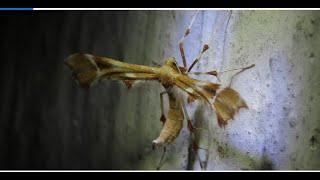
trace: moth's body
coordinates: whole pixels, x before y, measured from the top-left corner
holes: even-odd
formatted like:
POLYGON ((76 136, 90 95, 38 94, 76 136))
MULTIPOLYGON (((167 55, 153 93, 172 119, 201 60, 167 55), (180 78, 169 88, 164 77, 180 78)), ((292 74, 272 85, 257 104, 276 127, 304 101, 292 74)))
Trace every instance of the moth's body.
POLYGON ((166 60, 165 60, 164 64, 155 71, 158 77, 159 82, 165 87, 169 87, 175 85, 175 83, 177 80, 178 76, 183 75, 181 74, 180 74, 178 69, 177 68, 176 63, 174 58, 170 58, 166 60))
POLYGON ((120 80, 124 82, 127 87, 131 88, 136 80, 158 80, 166 89, 169 99, 169 111, 162 130, 158 138, 153 141, 153 147, 158 148, 164 145, 169 144, 174 141, 179 134, 183 126, 184 114, 180 99, 175 94, 171 89, 179 88, 186 92, 191 100, 201 100, 210 105, 211 108, 216 111, 219 126, 225 125, 229 119, 233 119, 234 114, 242 107, 247 107, 245 102, 236 91, 228 87, 223 89, 217 84, 205 81, 198 80, 187 76, 183 68, 177 66, 177 64, 174 58, 169 58, 165 60, 163 65, 159 67, 152 67, 127 63, 107 58, 95 56, 88 54, 73 54, 68 57, 65 62, 71 69, 75 78, 80 85, 85 88, 89 88, 95 82, 104 79, 120 80), (219 90, 219 94, 215 94, 219 90))
MULTIPOLYGON (((189 33, 198 11, 197 11, 184 35, 179 43, 179 47, 183 63, 183 67, 178 66, 174 58, 167 58, 160 67, 153 67, 126 63, 108 58, 95 56, 88 54, 75 54, 71 55, 65 60, 65 64, 70 67, 76 80, 82 87, 87 88, 99 80, 104 79, 121 80, 130 89, 136 80, 156 80, 160 82, 167 91, 160 93, 162 114, 160 119, 163 123, 163 127, 158 138, 152 142, 152 147, 155 149, 171 143, 177 138, 183 126, 184 118, 188 123, 188 128, 192 134, 195 130, 188 115, 184 101, 181 95, 175 91, 179 88, 188 94, 187 103, 191 102, 195 100, 201 100, 211 107, 217 114, 218 125, 221 127, 227 124, 228 120, 233 119, 237 111, 241 108, 248 108, 245 102, 241 97, 238 92, 229 87, 224 88, 219 84, 194 79, 188 76, 188 74, 196 74, 194 75, 204 74, 217 76, 218 72, 214 71, 204 72, 191 72, 192 69, 200 59, 203 53, 207 50, 214 35, 210 38, 209 42, 204 44, 203 49, 188 69, 182 42, 189 33), (168 94, 169 102, 169 110, 167 116, 164 115, 163 100, 164 93, 168 94)), ((239 68, 243 70, 248 69, 254 66, 254 64, 248 67, 239 68)), ((197 145, 193 144, 194 150, 197 151, 197 145)), ((231 16, 231 10, 229 16, 228 23, 231 16)))
POLYGON ((182 75, 176 66, 176 62, 174 58, 168 58, 165 62, 161 67, 155 70, 156 75, 157 74, 159 82, 164 86, 168 95, 169 101, 169 109, 167 117, 163 125, 162 131, 157 139, 153 141, 152 145, 153 149, 160 148, 158 147, 164 146, 173 142, 178 136, 180 132, 183 127, 184 115, 182 107, 180 102, 175 94, 174 89, 175 82, 177 81, 178 77, 182 75))

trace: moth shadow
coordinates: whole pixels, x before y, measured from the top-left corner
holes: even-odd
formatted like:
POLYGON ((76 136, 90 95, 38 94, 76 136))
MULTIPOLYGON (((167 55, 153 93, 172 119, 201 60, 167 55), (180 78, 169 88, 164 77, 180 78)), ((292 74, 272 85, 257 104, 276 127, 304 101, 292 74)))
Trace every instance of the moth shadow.
POLYGON ((201 170, 220 169, 223 167, 216 163, 221 161, 225 164, 233 163, 231 169, 235 168, 237 170, 275 170, 275 166, 273 161, 269 157, 266 151, 262 150, 262 155, 258 156, 254 156, 249 153, 251 152, 245 152, 233 145, 227 141, 220 139, 225 139, 218 136, 220 134, 209 131, 215 128, 220 128, 216 122, 216 124, 209 122, 213 120, 217 122, 215 117, 208 117, 205 111, 208 109, 203 106, 198 106, 195 112, 193 122, 194 126, 202 129, 195 132, 193 141, 190 134, 189 143, 189 152, 188 156, 186 170, 194 170, 198 162, 200 165, 201 170), (201 147, 197 153, 192 149, 194 143, 201 147), (212 160, 219 160, 216 162, 212 162, 212 160), (209 157, 211 156, 219 156, 217 157, 209 157), (205 130, 206 127, 209 130, 205 130), (209 127, 215 125, 211 128, 209 127))

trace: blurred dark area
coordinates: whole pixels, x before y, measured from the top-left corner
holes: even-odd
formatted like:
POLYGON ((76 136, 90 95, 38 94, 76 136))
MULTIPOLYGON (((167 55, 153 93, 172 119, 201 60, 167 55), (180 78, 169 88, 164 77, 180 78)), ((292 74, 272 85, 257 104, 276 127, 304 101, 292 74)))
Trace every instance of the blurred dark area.
POLYGON ((121 45, 126 39, 122 29, 127 23, 128 12, 122 11, 94 12, 90 11, 84 12, 71 11, 67 12, 51 12, 42 11, 38 12, 0 12, 0 19, 1 26, 0 31, 1 36, 0 47, 1 95, 0 144, 0 169, 81 169, 102 168, 109 169, 113 167, 110 159, 112 155, 109 144, 113 141, 113 130, 112 126, 114 113, 113 108, 117 105, 116 101, 119 96, 119 86, 115 83, 98 87, 100 93, 86 93, 94 90, 81 90, 71 78, 71 73, 63 63, 64 59, 69 55, 76 52, 91 53, 96 53, 100 55, 107 55, 112 58, 121 59, 122 55, 122 49, 121 45), (96 98, 89 99, 88 95, 108 99, 96 103, 96 98), (84 120, 99 114, 104 121, 98 121, 98 117, 92 118, 91 122, 84 120), (101 130, 103 138, 97 135, 101 130), (106 96, 112 91, 113 96, 106 96))

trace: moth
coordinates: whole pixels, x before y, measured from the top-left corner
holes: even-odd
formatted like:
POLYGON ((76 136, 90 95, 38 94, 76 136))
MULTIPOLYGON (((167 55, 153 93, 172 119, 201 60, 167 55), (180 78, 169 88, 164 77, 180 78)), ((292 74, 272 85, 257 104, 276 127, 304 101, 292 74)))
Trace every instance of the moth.
MULTIPOLYGON (((94 84, 104 79, 117 80, 121 81, 130 89, 137 80, 150 80, 159 81, 166 90, 160 94, 161 106, 161 113, 160 121, 163 122, 163 127, 158 138, 152 142, 153 149, 164 147, 174 141, 179 135, 184 123, 185 118, 187 121, 187 127, 192 134, 196 129, 193 125, 188 115, 183 97, 179 91, 184 91, 188 96, 186 102, 190 103, 196 100, 202 101, 211 107, 212 110, 216 112, 218 123, 220 127, 225 126, 229 120, 234 118, 234 116, 240 108, 248 108, 246 103, 237 91, 229 87, 222 88, 221 84, 200 80, 189 77, 190 74, 205 74, 215 76, 223 72, 212 71, 206 72, 191 72, 192 68, 198 63, 203 53, 209 49, 209 43, 205 43, 201 52, 194 62, 188 68, 183 46, 183 40, 190 33, 191 27, 199 11, 197 11, 192 20, 184 35, 179 43, 179 48, 184 66, 179 66, 175 58, 167 58, 161 66, 155 67, 126 63, 121 61, 89 54, 83 54, 79 53, 73 54, 66 58, 64 62, 71 70, 74 78, 82 88, 89 88, 94 84), (167 115, 164 114, 163 94, 167 94, 169 99, 169 110, 167 115)), ((243 71, 254 66, 254 65, 238 69, 243 71)), ((231 11, 228 17, 231 18, 231 11)))

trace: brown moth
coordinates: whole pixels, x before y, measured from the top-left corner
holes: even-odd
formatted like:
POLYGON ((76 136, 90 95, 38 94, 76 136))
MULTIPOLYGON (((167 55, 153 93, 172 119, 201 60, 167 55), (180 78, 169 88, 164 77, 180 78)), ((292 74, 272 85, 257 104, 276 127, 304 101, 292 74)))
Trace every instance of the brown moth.
MULTIPOLYGON (((160 94, 161 102, 161 108, 162 114, 160 119, 163 123, 163 127, 158 138, 152 142, 153 149, 165 146, 173 142, 178 136, 183 126, 183 122, 186 117, 189 132, 193 133, 195 129, 187 115, 185 104, 175 89, 180 89, 188 94, 187 102, 189 103, 195 100, 201 100, 210 106, 216 113, 219 126, 221 127, 227 124, 228 120, 232 119, 237 111, 241 108, 248 108, 246 103, 239 94, 239 93, 230 87, 222 88, 220 84, 195 79, 188 76, 190 74, 204 74, 216 76, 222 72, 213 71, 205 72, 190 72, 195 64, 200 60, 201 56, 209 47, 208 43, 205 44, 197 59, 192 64, 188 69, 182 41, 189 34, 193 22, 198 12, 197 11, 179 44, 179 47, 183 62, 183 67, 179 66, 174 58, 167 58, 160 67, 152 67, 127 63, 112 59, 88 54, 73 54, 66 58, 65 63, 71 70, 76 81, 84 88, 88 88, 95 83, 103 79, 120 80, 130 89, 136 80, 155 80, 160 82, 167 91, 160 94), (163 107, 163 95, 167 92, 169 99, 169 111, 166 117, 164 114, 163 107)), ((255 66, 253 65, 243 68, 238 68, 243 71, 255 66)), ((232 15, 230 11, 229 17, 232 15)))

